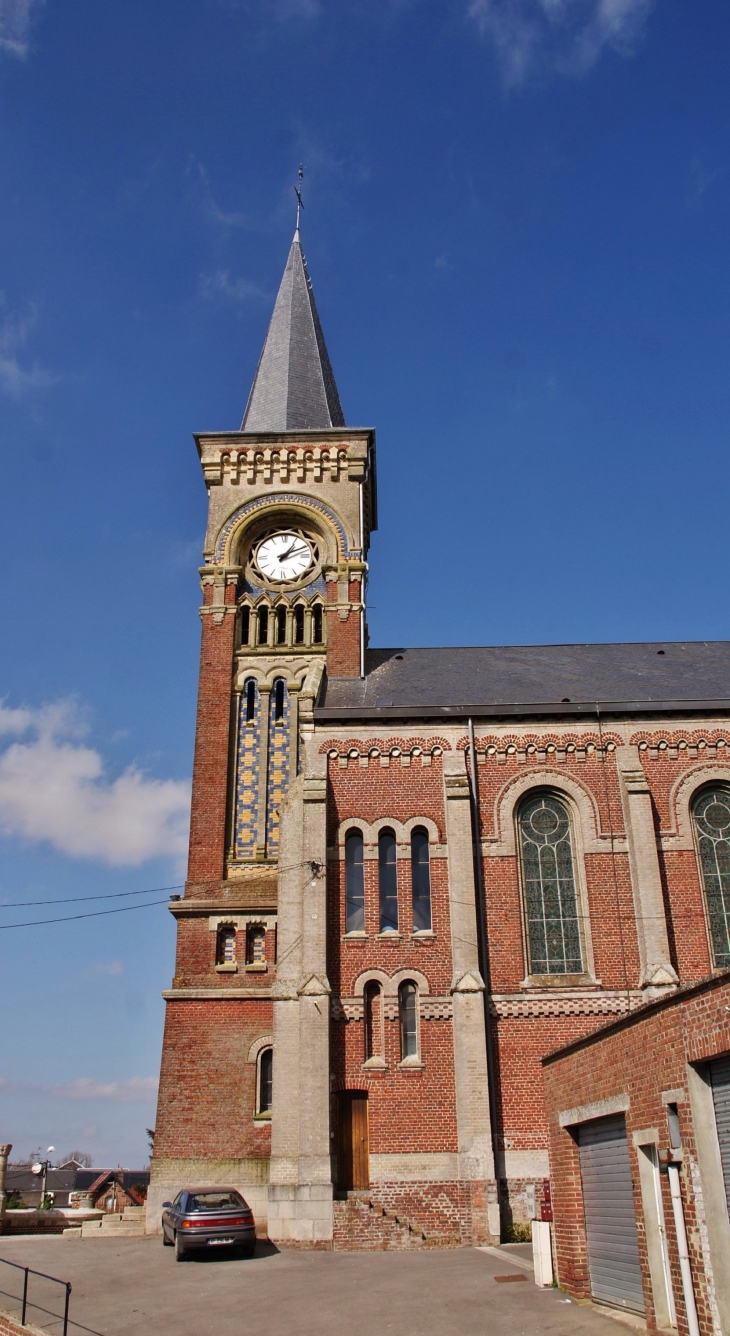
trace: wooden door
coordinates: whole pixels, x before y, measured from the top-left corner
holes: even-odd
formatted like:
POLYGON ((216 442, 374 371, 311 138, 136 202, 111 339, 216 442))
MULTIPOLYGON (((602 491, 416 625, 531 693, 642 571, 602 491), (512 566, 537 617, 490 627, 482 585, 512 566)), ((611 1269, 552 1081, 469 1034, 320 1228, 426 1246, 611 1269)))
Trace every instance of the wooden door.
POLYGON ((341 1188, 352 1190, 369 1188, 368 1094, 364 1091, 345 1091, 339 1095, 338 1181, 341 1188))

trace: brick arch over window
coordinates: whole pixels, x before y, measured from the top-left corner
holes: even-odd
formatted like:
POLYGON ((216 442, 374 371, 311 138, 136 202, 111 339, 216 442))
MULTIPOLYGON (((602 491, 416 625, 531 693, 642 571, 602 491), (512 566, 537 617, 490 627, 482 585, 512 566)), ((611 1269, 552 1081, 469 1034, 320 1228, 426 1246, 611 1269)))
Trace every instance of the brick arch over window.
MULTIPOLYGON (((492 852, 501 856, 515 856, 518 852, 516 820, 517 809, 532 790, 550 791, 567 804, 572 816, 577 853, 605 853, 611 850, 611 832, 602 830, 597 800, 591 792, 571 776, 542 768, 538 771, 529 771, 511 779, 494 798, 494 829, 497 834, 492 852)), ((623 851, 625 847, 622 814, 614 810, 614 850, 623 851)))
POLYGON ((371 823, 351 817, 343 821, 338 828, 336 843, 341 852, 343 850, 348 830, 359 830, 362 834, 367 857, 377 857, 378 838, 381 830, 388 829, 393 831, 402 857, 410 856, 410 843, 412 831, 417 828, 423 828, 428 832, 429 846, 440 846, 441 838, 438 826, 430 817, 415 815, 404 822, 400 822, 390 817, 384 816, 371 823))
POLYGON ((269 1047, 273 1048, 273 1037, 270 1035, 260 1037, 253 1041, 248 1051, 247 1062, 252 1064, 256 1062, 261 1051, 269 1047))
POLYGON ((730 786, 730 764, 720 765, 700 764, 679 776, 671 790, 669 800, 669 810, 674 822, 674 828, 667 832, 661 832, 661 843, 663 848, 674 850, 694 850, 695 846, 691 812, 693 803, 700 790, 714 784, 730 786))
POLYGON ((362 971, 354 983, 353 994, 356 998, 362 996, 366 984, 373 980, 381 983, 386 997, 397 997, 399 987, 401 982, 411 979, 418 985, 419 992, 424 995, 430 995, 430 988, 427 977, 420 971, 416 969, 401 969, 391 976, 379 969, 362 971))

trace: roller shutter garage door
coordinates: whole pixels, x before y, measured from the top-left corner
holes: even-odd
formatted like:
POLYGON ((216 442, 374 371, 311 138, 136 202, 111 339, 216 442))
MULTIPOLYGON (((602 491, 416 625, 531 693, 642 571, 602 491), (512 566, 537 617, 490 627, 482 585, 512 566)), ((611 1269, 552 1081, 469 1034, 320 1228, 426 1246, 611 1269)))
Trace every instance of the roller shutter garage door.
POLYGON ((645 1312, 626 1128, 623 1114, 582 1125, 577 1129, 585 1216, 588 1258, 592 1293, 595 1299, 640 1313, 645 1312))
POLYGON ((730 1057, 726 1057, 708 1064, 712 1090, 727 1204, 730 1211, 730 1057))

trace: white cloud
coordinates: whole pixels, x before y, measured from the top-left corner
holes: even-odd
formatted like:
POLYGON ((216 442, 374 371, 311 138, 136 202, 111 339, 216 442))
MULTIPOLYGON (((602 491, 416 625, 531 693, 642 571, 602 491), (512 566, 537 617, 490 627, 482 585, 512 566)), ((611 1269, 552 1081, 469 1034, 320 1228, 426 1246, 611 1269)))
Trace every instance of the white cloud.
POLYGON ((149 859, 165 855, 182 858, 186 850, 189 815, 190 787, 188 782, 151 779, 133 765, 115 779, 107 777, 100 752, 78 741, 84 730, 82 716, 72 702, 61 702, 35 710, 0 708, 0 735, 23 736, 0 752, 0 833, 36 842, 47 842, 62 853, 76 857, 95 859, 113 866, 136 866, 149 859))
POLYGON ((529 74, 547 69, 566 74, 581 75, 592 67, 606 48, 627 56, 633 54, 654 0, 469 0, 468 13, 480 30, 495 46, 505 82, 509 86, 520 85, 529 74))
MULTIPOLYGON (((0 292, 0 311, 2 318, 0 325, 0 389, 12 397, 19 398, 30 392, 47 388, 56 383, 60 377, 36 365, 28 367, 21 364, 20 355, 37 320, 36 308, 30 304, 24 315, 8 309, 5 295, 0 292)), ((2 29, 3 0, 0 0, 0 35, 2 29)), ((2 46, 2 37, 0 36, 0 49, 2 46)))
POLYGON ((228 270, 219 270, 212 274, 201 275, 199 285, 199 295, 209 299, 221 299, 237 303, 243 303, 253 300, 270 300, 270 294, 259 286, 243 278, 232 279, 228 270))
POLYGON ((146 1077, 134 1076, 120 1081, 105 1082, 89 1078, 80 1078, 68 1084, 46 1085, 36 1085, 20 1082, 13 1082, 0 1077, 0 1095, 29 1096, 65 1099, 75 1101, 101 1101, 117 1103, 153 1102, 157 1096, 158 1078, 151 1076, 146 1077))
POLYGON ((124 967, 122 961, 113 960, 111 961, 100 961, 88 967, 90 973, 101 976, 110 977, 117 977, 122 975, 124 971, 124 967))
POLYGON ((42 4, 44 0, 0 0, 0 49, 21 59, 25 58, 28 50, 31 24, 34 12, 42 4))

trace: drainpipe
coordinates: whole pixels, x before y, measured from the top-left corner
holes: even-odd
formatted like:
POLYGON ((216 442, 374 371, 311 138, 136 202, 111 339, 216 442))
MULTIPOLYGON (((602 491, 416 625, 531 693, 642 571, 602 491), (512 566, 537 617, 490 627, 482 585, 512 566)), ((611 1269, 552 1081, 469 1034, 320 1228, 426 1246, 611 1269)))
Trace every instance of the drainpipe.
POLYGON ((498 1148, 492 1028, 490 1010, 490 983, 487 942, 487 928, 482 859, 478 780, 473 720, 468 718, 468 727, 471 780, 470 789, 472 813, 472 824, 477 897, 478 939, 480 972, 485 986, 484 997, 485 1027, 490 1122, 495 1178, 498 1178, 498 1148))
POLYGON ((700 1331, 693 1288, 682 1197, 681 1193, 678 1163, 670 1162, 667 1167, 678 1248, 682 1286, 689 1336, 700 1336, 700 1331))

